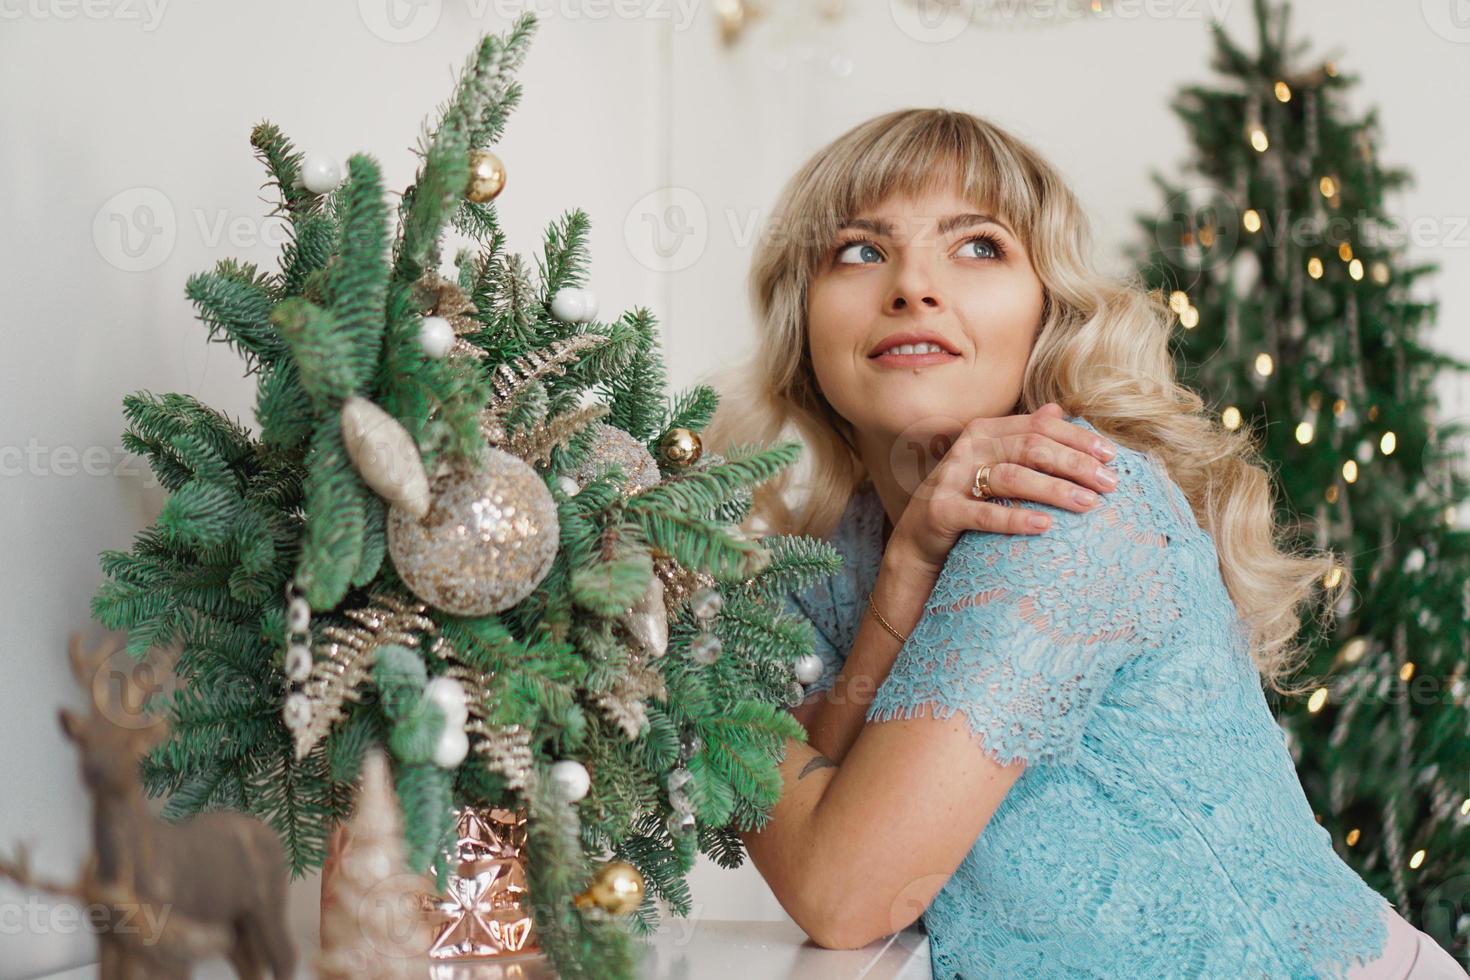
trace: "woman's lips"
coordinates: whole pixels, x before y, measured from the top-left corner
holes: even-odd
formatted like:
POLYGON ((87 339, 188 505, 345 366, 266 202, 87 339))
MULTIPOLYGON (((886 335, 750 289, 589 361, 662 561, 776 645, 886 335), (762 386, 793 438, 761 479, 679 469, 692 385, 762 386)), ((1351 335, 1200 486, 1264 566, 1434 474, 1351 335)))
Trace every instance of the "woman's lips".
POLYGON ((898 354, 890 351, 868 359, 874 363, 885 367, 906 368, 924 367, 942 364, 958 360, 958 356, 944 351, 924 353, 898 354))

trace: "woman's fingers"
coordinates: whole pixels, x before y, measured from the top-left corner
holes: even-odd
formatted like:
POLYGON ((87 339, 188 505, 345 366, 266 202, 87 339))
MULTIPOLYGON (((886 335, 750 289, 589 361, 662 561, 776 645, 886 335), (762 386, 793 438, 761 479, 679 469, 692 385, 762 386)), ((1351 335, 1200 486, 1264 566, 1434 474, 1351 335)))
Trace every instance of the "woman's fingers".
POLYGON ((1074 423, 1065 421, 1065 413, 1057 402, 1048 402, 1033 413, 974 420, 973 436, 979 441, 1034 432, 1047 436, 1059 443, 1088 453, 1105 462, 1116 456, 1116 450, 1106 438, 1074 423))
POLYGON ((1051 474, 1097 492, 1105 493, 1117 488, 1117 475, 1090 454, 1063 444, 1048 436, 1034 432, 1005 437, 1001 442, 1004 447, 1003 459, 1038 472, 1051 474))
POLYGON ((1051 527, 1051 517, 1040 512, 988 502, 981 502, 969 512, 975 528, 996 533, 1011 534, 1041 534, 1051 527))
POLYGON ((1045 475, 1022 465, 1006 462, 992 464, 990 472, 990 485, 993 493, 999 497, 1050 504, 1060 508, 1083 512, 1094 508, 1102 500, 1097 493, 1066 479, 1045 475))
POLYGON ((1075 423, 1068 422, 1059 414, 1038 412, 1033 414, 1036 431, 1059 443, 1076 449, 1103 461, 1111 460, 1116 454, 1115 449, 1107 439, 1075 423))

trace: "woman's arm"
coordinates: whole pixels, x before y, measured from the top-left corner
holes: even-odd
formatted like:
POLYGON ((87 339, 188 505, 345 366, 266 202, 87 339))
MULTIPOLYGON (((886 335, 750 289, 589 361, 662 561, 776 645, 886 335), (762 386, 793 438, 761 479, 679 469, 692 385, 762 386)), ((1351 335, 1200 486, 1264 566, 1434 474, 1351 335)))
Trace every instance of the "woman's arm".
MULTIPOLYGON (((809 731, 808 745, 825 757, 840 765, 863 727, 867 708, 887 675, 902 644, 885 630, 864 606, 852 648, 831 688, 800 709, 798 717, 809 731)), ((903 635, 908 635, 919 620, 939 573, 911 556, 896 539, 884 553, 872 593, 873 601, 888 622, 903 635)))
POLYGON ((899 718, 863 727, 840 766, 807 743, 788 738, 780 771, 784 789, 763 829, 738 832, 753 861, 788 914, 820 946, 837 949, 857 948, 913 924, 952 875, 1026 766, 1023 760, 1002 766, 983 752, 961 711, 946 718, 899 718))

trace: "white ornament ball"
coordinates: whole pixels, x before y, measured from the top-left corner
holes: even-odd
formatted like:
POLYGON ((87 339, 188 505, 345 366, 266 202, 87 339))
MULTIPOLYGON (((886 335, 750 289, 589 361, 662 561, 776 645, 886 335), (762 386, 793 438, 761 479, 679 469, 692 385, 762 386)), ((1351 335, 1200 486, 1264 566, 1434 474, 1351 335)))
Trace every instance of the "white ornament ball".
POLYGON ((344 401, 340 415, 343 445, 365 483, 387 502, 420 520, 428 513, 431 499, 428 478, 416 443, 405 427, 388 413, 369 399, 354 395, 344 401))
POLYGON ((720 656, 722 649, 722 644, 718 636, 711 632, 700 632, 691 642, 689 647, 691 658, 697 663, 708 666, 714 663, 720 656))
POLYGON ((418 337, 421 348, 429 358, 440 359, 446 357, 455 344, 456 336, 453 326, 448 319, 440 316, 428 316, 423 318, 418 337))
POLYGON ((469 747, 468 737, 463 728, 453 728, 447 727, 434 748, 433 763, 442 768, 451 769, 457 767, 466 757, 469 747))
POLYGON ((287 697, 283 706, 283 719, 287 727, 293 731, 303 728, 310 720, 312 712, 311 703, 308 697, 300 692, 295 692, 287 697))
POLYGON ((550 776, 554 785, 561 796, 570 801, 578 801, 586 796, 590 788, 590 776, 587 770, 581 763, 574 760, 561 760, 550 766, 550 776))
POLYGON ((343 180, 343 171, 338 162, 330 157, 318 154, 308 154, 301 163, 300 173, 301 185, 313 194, 324 194, 334 190, 343 180))
POLYGON ((313 664, 312 652, 306 644, 291 644, 287 650, 284 663, 284 671, 289 680, 298 683, 306 680, 310 675, 313 664))
POLYGON ((804 684, 809 685, 817 681, 822 675, 824 668, 824 663, 821 657, 813 653, 809 653, 798 659, 795 664, 795 673, 797 680, 804 684))
POLYGON ((590 321, 595 317, 597 310, 597 303, 595 295, 590 289, 575 287, 565 287, 557 292, 551 301, 551 311, 556 318, 565 322, 577 323, 590 321))
POLYGON ((446 728, 463 728, 468 719, 468 697, 461 682, 451 677, 440 676, 432 679, 425 685, 423 695, 440 708, 446 719, 446 728))
POLYGON ((294 596, 288 604, 288 630, 293 633, 303 633, 308 629, 310 622, 310 606, 306 599, 300 596, 294 596))
POLYGON ((690 597, 690 610, 699 621, 707 622, 715 618, 721 610, 723 601, 721 593, 717 589, 710 587, 705 587, 698 590, 690 597))

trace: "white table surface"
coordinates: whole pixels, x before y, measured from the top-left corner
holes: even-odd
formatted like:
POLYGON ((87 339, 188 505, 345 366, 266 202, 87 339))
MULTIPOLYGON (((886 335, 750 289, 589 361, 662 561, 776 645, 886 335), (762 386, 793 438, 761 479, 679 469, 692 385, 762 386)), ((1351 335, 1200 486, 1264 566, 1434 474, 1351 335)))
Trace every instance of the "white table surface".
MULTIPOLYGON (((668 917, 649 941, 638 975, 649 980, 851 980, 931 980, 928 937, 915 926, 856 950, 828 950, 812 944, 793 921, 683 920, 668 917)), ((432 980, 554 980, 555 976, 543 956, 489 964, 435 964, 432 980)), ((223 959, 202 962, 193 974, 199 980, 229 980, 236 975, 223 959)), ((54 980, 88 980, 97 976, 96 964, 46 975, 54 980)), ((308 961, 316 956, 317 947, 298 942, 298 977, 314 977, 308 961)))

